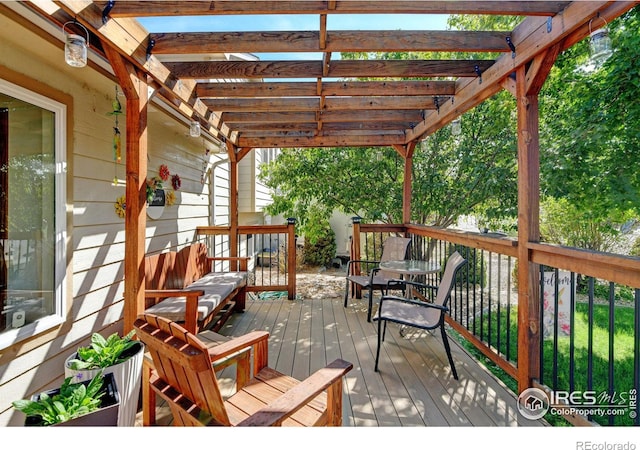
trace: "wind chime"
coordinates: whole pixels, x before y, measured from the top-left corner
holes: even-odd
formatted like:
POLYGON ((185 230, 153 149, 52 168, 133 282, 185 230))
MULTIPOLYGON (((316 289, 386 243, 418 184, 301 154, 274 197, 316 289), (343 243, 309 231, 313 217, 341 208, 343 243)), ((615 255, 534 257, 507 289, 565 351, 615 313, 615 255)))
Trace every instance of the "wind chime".
POLYGON ((117 175, 117 167, 118 163, 121 163, 122 156, 121 153, 121 134, 119 127, 118 117, 122 112, 122 106, 118 98, 118 88, 116 84, 115 89, 115 97, 112 102, 112 106, 113 110, 107 114, 115 116, 115 123, 113 128, 114 132, 112 143, 114 164, 114 174, 113 185, 118 187, 119 181, 117 175))
POLYGON ((208 164, 209 160, 209 156, 210 150, 206 147, 206 143, 204 137, 203 139, 204 159, 202 163, 201 184, 205 184, 207 173, 208 164))

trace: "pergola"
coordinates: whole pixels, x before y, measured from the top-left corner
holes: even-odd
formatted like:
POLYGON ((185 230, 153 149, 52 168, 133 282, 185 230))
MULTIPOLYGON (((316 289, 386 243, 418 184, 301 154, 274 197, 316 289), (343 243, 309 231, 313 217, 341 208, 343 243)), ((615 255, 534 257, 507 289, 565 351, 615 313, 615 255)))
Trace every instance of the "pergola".
MULTIPOLYGON (((517 98, 518 128, 518 291, 522 311, 520 327, 533 338, 536 331, 527 321, 527 310, 535 307, 535 270, 529 256, 528 243, 538 242, 539 176, 538 95, 558 54, 578 42, 603 24, 619 16, 639 3, 635 1, 361 1, 342 0, 274 1, 115 1, 65 0, 54 3, 61 8, 48 16, 59 24, 75 19, 90 31, 92 48, 105 55, 126 95, 127 190, 125 272, 125 329, 129 329, 144 304, 145 181, 147 174, 147 142, 146 115, 149 86, 155 89, 154 95, 184 118, 199 121, 204 131, 225 144, 231 163, 231 237, 237 224, 237 163, 254 148, 392 146, 405 161, 403 221, 410 222, 411 176, 412 159, 417 143, 504 88, 517 98), (514 30, 417 31, 333 31, 327 25, 328 16, 334 15, 401 14, 480 14, 524 16, 514 30), (247 30, 238 32, 208 32, 148 33, 135 18, 155 16, 246 15, 256 14, 317 15, 318 29, 265 32, 251 29, 251 20, 247 20, 247 30), (340 52, 439 52, 462 53, 466 56, 447 60, 339 60, 335 55, 340 52), (316 60, 228 60, 225 53, 280 53, 318 52, 321 56, 316 60)), ((531 363, 526 345, 519 348, 519 370, 526 370, 531 363)))

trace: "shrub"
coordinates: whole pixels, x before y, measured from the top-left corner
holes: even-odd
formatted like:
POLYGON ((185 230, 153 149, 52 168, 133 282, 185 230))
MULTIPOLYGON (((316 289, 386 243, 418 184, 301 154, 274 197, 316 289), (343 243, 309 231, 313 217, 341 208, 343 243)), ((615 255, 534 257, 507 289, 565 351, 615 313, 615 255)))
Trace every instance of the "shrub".
POLYGON ((329 267, 336 253, 336 243, 335 234, 327 221, 326 224, 320 229, 316 231, 316 234, 313 239, 309 239, 305 242, 304 253, 304 263, 309 265, 329 267))

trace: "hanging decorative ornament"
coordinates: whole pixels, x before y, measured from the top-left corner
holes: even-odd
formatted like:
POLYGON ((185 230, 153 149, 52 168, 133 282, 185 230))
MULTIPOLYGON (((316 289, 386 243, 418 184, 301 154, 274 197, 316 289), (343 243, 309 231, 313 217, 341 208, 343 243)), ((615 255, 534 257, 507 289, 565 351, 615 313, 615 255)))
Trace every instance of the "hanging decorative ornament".
POLYGON ((112 102, 112 106, 113 110, 107 114, 115 116, 114 133, 112 143, 113 154, 114 164, 114 174, 113 185, 118 186, 117 168, 117 164, 121 162, 122 158, 121 147, 121 134, 119 127, 118 116, 123 113, 121 104, 118 98, 118 87, 116 84, 115 89, 115 97, 112 102))
POLYGON ((113 144, 114 156, 114 160, 118 163, 122 162, 121 161, 121 134, 118 125, 118 120, 116 116, 114 131, 113 144))
POLYGON ((206 143, 204 138, 203 137, 204 158, 202 165, 201 182, 204 186, 206 179, 208 166, 210 150, 206 147, 206 143))

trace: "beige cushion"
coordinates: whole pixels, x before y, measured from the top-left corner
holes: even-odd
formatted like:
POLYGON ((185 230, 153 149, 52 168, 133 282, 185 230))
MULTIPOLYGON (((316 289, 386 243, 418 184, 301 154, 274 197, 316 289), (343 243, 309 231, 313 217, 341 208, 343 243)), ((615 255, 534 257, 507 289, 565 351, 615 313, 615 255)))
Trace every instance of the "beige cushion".
MULTIPOLYGON (((247 272, 210 272, 198 280, 188 286, 185 290, 203 290, 205 294, 198 299, 198 310, 197 320, 201 321, 209 315, 213 313, 216 309, 235 289, 246 285, 247 276, 247 272)), ((161 316, 173 321, 180 322, 185 320, 186 302, 186 297, 169 297, 154 305, 146 309, 146 312, 161 316)))

